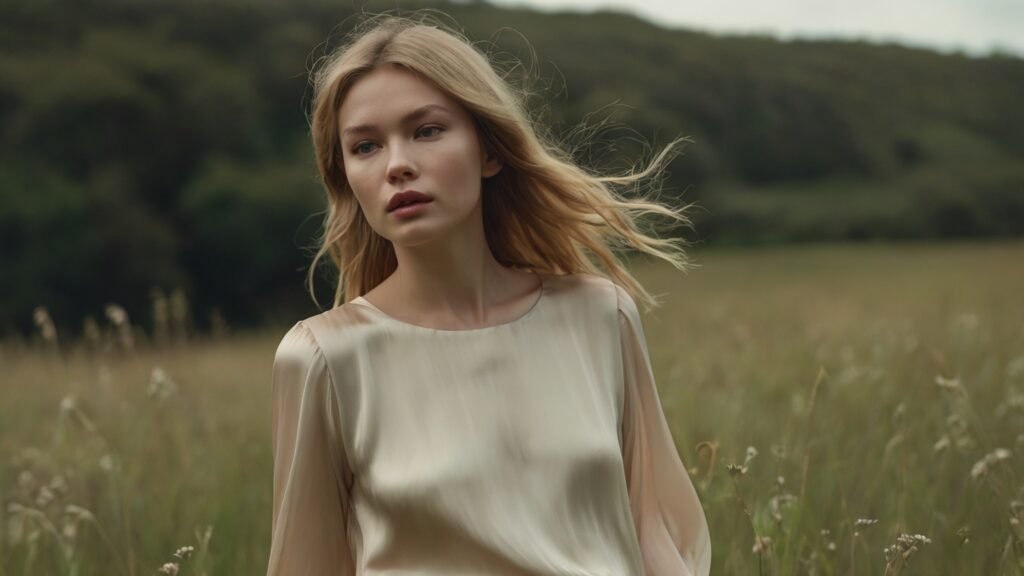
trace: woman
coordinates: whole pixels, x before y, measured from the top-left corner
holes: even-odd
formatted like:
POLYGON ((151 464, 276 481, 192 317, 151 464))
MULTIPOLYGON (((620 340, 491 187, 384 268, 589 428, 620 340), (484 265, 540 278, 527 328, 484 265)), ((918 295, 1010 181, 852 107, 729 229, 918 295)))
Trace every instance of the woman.
POLYGON ((333 309, 297 323, 284 337, 275 356, 273 379, 274 496, 269 576, 404 574, 708 575, 711 551, 707 523, 697 495, 677 452, 661 409, 634 293, 653 301, 610 252, 617 241, 684 267, 686 258, 675 243, 640 233, 634 217, 651 212, 688 222, 681 212, 647 200, 626 200, 620 190, 655 176, 672 150, 671 145, 643 172, 622 177, 594 177, 536 135, 521 102, 480 52, 458 34, 421 21, 386 16, 372 19, 316 73, 312 121, 314 148, 330 205, 318 259, 328 254, 341 271, 333 309), (603 276, 589 258, 597 258, 612 275, 603 276))

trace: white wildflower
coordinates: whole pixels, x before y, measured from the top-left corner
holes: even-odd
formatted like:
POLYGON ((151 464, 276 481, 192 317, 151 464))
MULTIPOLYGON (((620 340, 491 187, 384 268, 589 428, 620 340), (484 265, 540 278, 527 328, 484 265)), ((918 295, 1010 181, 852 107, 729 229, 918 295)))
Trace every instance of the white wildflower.
POLYGON ((172 396, 177 392, 177 385, 161 367, 155 367, 151 373, 148 384, 148 395, 156 398, 161 402, 166 400, 172 396))
POLYGON ((114 467, 114 462, 112 456, 109 454, 105 454, 101 456, 98 462, 99 466, 103 471, 108 472, 113 471, 114 467))
POLYGON ((191 556, 194 550, 194 546, 184 546, 175 551, 174 556, 180 558, 185 559, 191 556))

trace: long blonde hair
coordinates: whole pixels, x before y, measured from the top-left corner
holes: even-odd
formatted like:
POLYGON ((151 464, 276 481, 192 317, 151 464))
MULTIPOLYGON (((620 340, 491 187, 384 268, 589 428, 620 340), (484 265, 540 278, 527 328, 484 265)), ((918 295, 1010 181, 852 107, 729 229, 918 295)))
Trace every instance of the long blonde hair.
POLYGON ((486 239, 495 258, 501 264, 542 274, 590 273, 612 278, 648 309, 661 304, 627 270, 614 251, 629 247, 665 260, 684 272, 691 266, 683 249, 686 243, 678 238, 663 239, 639 230, 640 217, 659 214, 693 228, 685 213, 690 204, 674 209, 649 197, 648 193, 657 193, 661 172, 686 138, 673 140, 642 169, 619 175, 596 175, 579 166, 564 148, 541 134, 527 112, 525 92, 514 88, 500 76, 486 56, 461 34, 424 13, 414 17, 383 14, 367 18, 351 32, 350 40, 321 61, 310 76, 314 87, 311 123, 313 146, 328 205, 322 235, 306 281, 315 301, 313 282, 318 261, 327 254, 339 271, 333 306, 341 305, 343 294, 350 298, 367 293, 395 270, 398 264, 391 243, 371 229, 346 179, 339 136, 339 108, 349 88, 377 66, 396 65, 420 75, 461 104, 475 120, 484 146, 504 164, 500 173, 482 182, 482 206, 486 239))

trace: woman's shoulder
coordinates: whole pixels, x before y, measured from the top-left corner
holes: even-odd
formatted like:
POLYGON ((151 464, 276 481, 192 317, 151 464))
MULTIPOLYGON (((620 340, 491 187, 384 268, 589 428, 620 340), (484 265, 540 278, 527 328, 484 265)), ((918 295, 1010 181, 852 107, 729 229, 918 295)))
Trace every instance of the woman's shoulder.
POLYGON ((596 309, 601 309, 616 313, 620 316, 637 317, 639 313, 636 303, 628 291, 612 279, 602 275, 582 272, 553 277, 549 282, 550 288, 556 299, 561 297, 564 302, 575 302, 592 312, 596 309))
POLYGON ((310 330, 301 321, 294 324, 281 338, 275 352, 273 361, 275 374, 304 374, 321 360, 323 355, 318 343, 310 330))
POLYGON ((561 291, 569 295, 564 301, 574 301, 586 315, 592 314, 599 310, 604 311, 604 315, 615 322, 620 330, 642 330, 643 316, 636 301, 629 291, 612 279, 602 275, 586 273, 574 273, 569 275, 561 276, 554 283, 559 285, 555 292, 561 291))
POLYGON ((349 302, 325 311, 307 317, 296 322, 283 336, 278 347, 278 355, 287 354, 317 354, 334 353, 349 348, 365 336, 366 328, 371 325, 371 320, 358 305, 349 302))
POLYGON ((612 290, 614 285, 613 281, 602 275, 584 272, 576 272, 567 274, 548 276, 548 283, 555 292, 593 293, 612 290))
POLYGON ((614 297, 618 307, 631 305, 635 307, 635 303, 629 292, 612 279, 602 275, 583 272, 578 272, 565 275, 553 276, 551 283, 557 285, 558 291, 572 292, 579 295, 601 295, 605 297, 614 297))

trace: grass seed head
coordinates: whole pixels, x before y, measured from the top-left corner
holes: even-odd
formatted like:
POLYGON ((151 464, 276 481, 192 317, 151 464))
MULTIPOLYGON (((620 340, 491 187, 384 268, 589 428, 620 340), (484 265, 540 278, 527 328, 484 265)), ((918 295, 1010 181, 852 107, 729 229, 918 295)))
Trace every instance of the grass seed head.
POLYGON ((770 553, 772 545, 772 541, 770 537, 755 536, 755 542, 752 548, 752 552, 758 555, 767 555, 770 553))
POLYGON ((970 474, 972 479, 976 480, 988 474, 990 470, 999 462, 1009 459, 1012 455, 1010 451, 1004 448, 999 448, 986 455, 975 463, 970 474))
POLYGON ((728 471, 733 477, 740 477, 744 475, 748 472, 748 468, 745 466, 737 464, 730 464, 726 466, 728 471))

